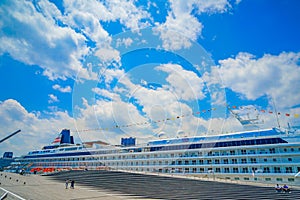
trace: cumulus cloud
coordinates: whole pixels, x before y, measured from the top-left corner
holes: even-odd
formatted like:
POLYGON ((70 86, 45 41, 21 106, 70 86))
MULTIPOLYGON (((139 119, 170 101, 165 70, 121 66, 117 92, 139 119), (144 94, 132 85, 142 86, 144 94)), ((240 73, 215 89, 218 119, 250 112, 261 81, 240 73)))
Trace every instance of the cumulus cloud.
POLYGON ((119 62, 120 60, 120 55, 119 51, 116 50, 110 47, 102 47, 96 50, 95 54, 99 59, 100 57, 101 63, 102 61, 105 67, 107 62, 109 64, 114 61, 119 62))
POLYGON ((70 86, 63 87, 57 84, 55 84, 55 86, 54 84, 52 88, 59 91, 63 93, 70 93, 72 90, 70 86))
POLYGON ((166 65, 161 65, 155 68, 158 70, 168 73, 166 80, 169 84, 170 85, 165 87, 175 92, 177 97, 181 100, 199 100, 205 98, 205 94, 203 93, 204 89, 204 83, 202 79, 195 73, 191 71, 183 69, 182 66, 175 64, 164 64, 166 65))
POLYGON ((300 69, 299 65, 300 53, 289 52, 289 53, 284 52, 278 55, 265 54, 262 58, 255 58, 255 56, 248 53, 240 53, 234 58, 230 58, 219 61, 220 65, 219 71, 222 76, 223 82, 225 86, 243 95, 246 99, 254 100, 265 95, 276 100, 276 101, 281 103, 278 106, 282 108, 295 106, 299 104, 300 98, 299 94, 300 76, 300 69))
POLYGON ((187 1, 185 0, 170 0, 170 10, 167 17, 165 22, 161 24, 156 24, 157 26, 156 30, 160 35, 160 36, 163 41, 163 48, 170 50, 177 50, 183 48, 187 48, 191 46, 191 41, 196 41, 201 34, 203 27, 202 23, 191 13, 195 11, 199 14, 205 12, 210 13, 225 12, 231 5, 225 0, 216 0, 210 1, 200 0, 202 1, 196 0, 187 1))
POLYGON ((5 151, 13 151, 15 155, 19 156, 24 154, 32 150, 36 149, 40 149, 42 145, 46 145, 52 142, 59 132, 64 128, 69 128, 73 127, 73 119, 65 112, 58 112, 52 113, 52 117, 48 118, 42 118, 39 112, 28 112, 18 101, 11 99, 0 102, 0 125, 2 129, 0 133, 0 137, 3 138, 9 134, 19 129, 21 129, 20 133, 2 143, 1 142, 0 151, 1 156, 5 151))
POLYGON ((49 94, 48 96, 49 96, 48 104, 49 103, 59 102, 59 101, 58 97, 53 94, 49 94))
POLYGON ((85 42, 86 38, 81 34, 76 33, 74 30, 66 26, 62 27, 57 25, 57 23, 62 16, 59 10, 53 4, 44 2, 38 2, 36 6, 31 2, 27 1, 6 1, 1 3, 0 9, 1 17, 0 22, 1 26, 0 39, 1 45, 0 50, 0 54, 8 53, 15 59, 30 65, 38 65, 44 69, 44 75, 48 76, 51 80, 59 78, 64 79, 68 77, 76 77, 78 69, 79 70, 83 71, 82 75, 86 78, 88 78, 88 74, 85 69, 82 68, 80 61, 84 55, 86 55, 89 49, 85 42))
MULTIPOLYGON (((29 1, 6 1, 1 3, 0 14, 1 12, 0 27, 0 39, 1 45, 0 50, 0 54, 8 53, 15 59, 20 61, 28 65, 37 65, 44 69, 43 74, 52 80, 60 78, 64 80, 68 78, 75 78, 93 80, 97 77, 93 71, 83 67, 81 63, 84 57, 89 53, 90 49, 87 45, 87 41, 93 41, 99 49, 99 53, 100 57, 104 62, 110 59, 118 58, 118 52, 105 43, 110 43, 111 38, 108 33, 101 24, 101 22, 109 22, 118 20, 122 25, 131 30, 139 29, 149 25, 150 14, 146 11, 136 6, 134 1, 115 0, 104 3, 95 0, 88 3, 85 1, 64 1, 63 5, 64 7, 63 13, 52 3, 48 1, 31 2, 29 1)), ((130 41, 126 40, 124 44, 129 45, 130 41)))

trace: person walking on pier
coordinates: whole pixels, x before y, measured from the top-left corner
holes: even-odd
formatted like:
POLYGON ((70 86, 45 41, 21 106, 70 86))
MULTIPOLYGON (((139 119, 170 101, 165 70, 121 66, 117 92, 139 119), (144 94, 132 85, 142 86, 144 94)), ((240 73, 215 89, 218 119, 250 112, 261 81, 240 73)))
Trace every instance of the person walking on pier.
POLYGON ((65 184, 65 189, 68 189, 69 180, 67 178, 65 184))
POLYGON ((75 181, 73 179, 71 182, 70 188, 73 189, 74 189, 74 187, 75 181))

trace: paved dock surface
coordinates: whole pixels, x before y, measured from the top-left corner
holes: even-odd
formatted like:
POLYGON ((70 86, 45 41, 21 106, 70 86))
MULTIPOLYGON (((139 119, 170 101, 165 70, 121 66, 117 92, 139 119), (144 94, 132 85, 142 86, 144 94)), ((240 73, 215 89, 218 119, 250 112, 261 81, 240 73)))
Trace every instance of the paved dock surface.
MULTIPOLYGON (((208 181, 162 176, 140 174, 112 171, 71 171, 54 174, 49 176, 22 176, 15 174, 5 174, 7 176, 5 179, 3 174, 0 178, 0 182, 6 183, 0 186, 17 194, 26 199, 72 199, 76 200, 97 199, 107 199, 111 200, 120 199, 168 199, 172 200, 181 199, 217 199, 221 200, 238 199, 281 199, 300 199, 300 190, 293 188, 292 193, 276 193, 273 187, 250 185, 245 185, 229 183, 208 181), (66 179, 75 180, 75 189, 64 189, 66 179), (13 182, 13 184, 7 184, 6 182, 13 182), (16 178, 21 179, 16 183, 16 178), (24 185, 23 181, 29 182, 24 185), (8 176, 13 176, 11 180, 8 176)), ((11 200, 16 198, 10 196, 11 200)))

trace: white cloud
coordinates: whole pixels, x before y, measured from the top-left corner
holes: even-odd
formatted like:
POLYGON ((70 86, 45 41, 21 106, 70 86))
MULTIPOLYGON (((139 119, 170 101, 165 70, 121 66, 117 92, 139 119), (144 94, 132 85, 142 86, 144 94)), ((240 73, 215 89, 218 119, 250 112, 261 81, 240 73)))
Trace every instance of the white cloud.
POLYGON ((119 47, 123 45, 127 48, 128 47, 133 43, 133 40, 132 39, 128 37, 129 38, 124 38, 122 39, 118 38, 116 43, 116 47, 119 47))
POLYGON ((59 91, 63 93, 70 93, 72 90, 70 86, 63 87, 57 84, 55 84, 55 86, 54 84, 52 88, 59 91))
POLYGON ((179 15, 178 16, 169 14, 165 23, 159 25, 154 29, 159 32, 160 36, 160 37, 163 41, 163 48, 169 50, 177 50, 183 48, 187 48, 191 46, 191 41, 195 41, 197 38, 201 33, 203 26, 196 18, 188 13, 183 13, 179 15))
POLYGON ((95 52, 95 56, 97 56, 104 64, 108 63, 109 64, 113 61, 119 62, 120 60, 120 52, 110 47, 102 47, 96 50, 98 51, 95 52))
POLYGON ((77 29, 86 35, 93 41, 97 42, 101 42, 107 40, 110 38, 106 30, 104 30, 99 21, 105 21, 114 19, 114 16, 101 2, 94 0, 87 2, 83 0, 75 1, 66 0, 68 1, 64 1, 65 14, 63 18, 64 23, 70 25, 73 29, 77 29))
POLYGON ((175 92, 176 95, 179 100, 199 100, 205 98, 205 94, 203 92, 204 87, 204 83, 202 79, 195 73, 194 72, 183 69, 182 66, 175 64, 164 64, 166 65, 161 65, 155 69, 160 70, 168 73, 166 80, 170 85, 165 87, 169 89, 170 91, 175 92))
POLYGON ((171 7, 165 22, 161 24, 156 24, 157 26, 156 30, 160 35, 160 36, 163 41, 163 48, 170 50, 177 50, 183 48, 187 48, 191 46, 191 41, 196 41, 201 34, 203 27, 202 23, 198 21, 198 19, 191 13, 196 10, 199 14, 203 12, 211 13, 218 12, 225 12, 230 5, 226 0, 216 0, 212 1, 200 0, 188 0, 190 1, 182 0, 170 0, 170 7, 171 7))
MULTIPOLYGON (((95 80, 97 77, 94 72, 83 67, 81 63, 82 59, 89 53, 89 48, 86 43, 87 39, 93 41, 99 49, 97 54, 105 62, 112 59, 118 60, 118 52, 106 45, 110 43, 111 38, 106 30, 102 27, 101 22, 108 22, 117 20, 127 28, 134 30, 148 26, 149 22, 150 14, 139 7, 135 6, 134 1, 115 0, 104 3, 97 1, 64 1, 64 9, 63 14, 54 4, 47 1, 42 1, 34 3, 27 1, 10 1, 2 4, 0 10, 1 15, 0 24, 1 27, 0 38, 1 45, 0 50, 0 54, 9 53, 13 58, 22 62, 28 65, 37 65, 44 69, 43 74, 53 80, 59 78, 64 80, 67 78, 90 79, 95 80)), ((123 43, 129 45, 131 41, 127 40, 123 43)))
POLYGON ((231 7, 229 2, 226 0, 212 0, 208 1, 204 0, 196 0, 192 1, 189 1, 191 7, 193 2, 194 6, 198 12, 199 13, 207 12, 208 13, 221 13, 225 12, 231 7))
POLYGON ((58 97, 53 94, 49 94, 48 96, 49 96, 48 104, 49 103, 59 102, 58 97))
POLYGON ((131 30, 137 30, 145 27, 149 25, 150 15, 148 12, 141 7, 137 7, 134 3, 136 1, 118 0, 111 0, 104 2, 93 0, 89 1, 88 3, 84 0, 74 1, 68 0, 64 2, 66 15, 64 17, 64 22, 75 28, 80 30, 86 35, 94 41, 101 44, 105 40, 109 40, 110 38, 106 30, 105 31, 100 22, 108 22, 117 20, 123 25, 127 28, 131 30), (143 21, 144 18, 147 21, 143 21))
POLYGON ((36 149, 40 149, 44 145, 50 144, 60 131, 65 128, 69 128, 73 127, 73 120, 68 114, 64 112, 60 112, 52 113, 52 117, 48 118, 48 119, 40 117, 40 113, 28 112, 18 101, 11 99, 0 102, 0 125, 1 127, 0 138, 3 138, 16 130, 21 129, 20 133, 7 140, 1 144, 0 148, 0 152, 1 156, 5 151, 13 151, 15 155, 19 156, 25 154, 29 151, 36 149))
POLYGON ((1 25, 0 40, 1 45, 0 50, 0 54, 8 53, 15 59, 30 65, 38 65, 44 69, 44 75, 48 76, 51 80, 59 78, 64 79, 69 76, 73 78, 77 75, 77 71, 81 70, 84 78, 89 78, 89 76, 85 69, 82 68, 80 61, 84 55, 86 55, 89 49, 86 45, 85 40, 87 39, 82 35, 77 33, 72 29, 67 26, 61 27, 56 24, 62 17, 60 12, 54 5, 46 1, 38 2, 36 7, 30 1, 9 1, 1 5, 0 10, 1 16, 0 23, 1 25))
POLYGON ((300 101, 299 89, 300 81, 300 67, 299 65, 300 53, 292 53, 294 52, 286 53, 284 52, 278 55, 271 55, 267 54, 260 58, 256 58, 252 55, 248 53, 240 53, 234 58, 230 58, 219 61, 220 65, 220 69, 219 70, 223 80, 224 85, 234 91, 244 95, 246 99, 254 100, 265 95, 274 99, 280 108, 296 106, 300 101))
POLYGON ((130 1, 124 0, 111 0, 107 2, 107 6, 110 11, 110 12, 114 14, 115 18, 119 20, 121 24, 125 25, 125 27, 131 30, 136 30, 147 27, 149 26, 149 22, 151 19, 151 17, 149 13, 141 7, 137 7, 134 3, 136 1, 132 0, 128 0, 130 1))
POLYGON ((93 88, 92 91, 97 94, 105 98, 109 98, 110 100, 119 101, 120 101, 120 96, 116 93, 111 92, 107 90, 98 88, 93 88))

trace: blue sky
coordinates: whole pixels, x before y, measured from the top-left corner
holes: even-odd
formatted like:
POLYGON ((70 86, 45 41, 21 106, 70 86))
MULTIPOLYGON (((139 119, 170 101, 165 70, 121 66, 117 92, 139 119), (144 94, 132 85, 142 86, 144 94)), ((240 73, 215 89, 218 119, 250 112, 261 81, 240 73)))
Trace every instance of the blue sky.
POLYGON ((162 133, 167 137, 175 137, 181 134, 190 136, 204 134, 216 134, 242 130, 241 125, 230 114, 226 108, 226 104, 242 115, 259 116, 261 121, 261 128, 278 126, 274 112, 280 112, 279 121, 281 127, 286 127, 288 123, 293 126, 299 126, 300 102, 300 25, 300 3, 296 0, 217 0, 210 1, 194 0, 125 1, 121 0, 107 1, 46 1, 5 1, 0 2, 0 112, 1 138, 16 130, 21 129, 21 133, 1 144, 0 152, 13 151, 16 156, 50 143, 63 128, 71 129, 77 141, 102 140, 113 143, 119 143, 121 137, 134 136, 140 142, 155 138, 162 133))

